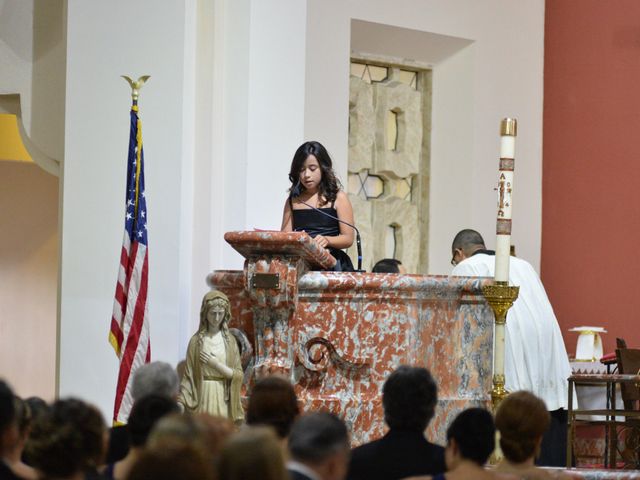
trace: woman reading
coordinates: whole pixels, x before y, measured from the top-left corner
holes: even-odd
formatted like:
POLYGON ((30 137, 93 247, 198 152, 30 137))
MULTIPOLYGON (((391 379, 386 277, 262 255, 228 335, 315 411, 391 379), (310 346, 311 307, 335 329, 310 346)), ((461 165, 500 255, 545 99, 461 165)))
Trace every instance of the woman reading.
POLYGON ((291 183, 290 194, 285 203, 281 231, 304 231, 312 237, 318 246, 327 248, 337 261, 333 271, 354 271, 353 265, 348 255, 342 250, 352 246, 354 239, 354 229, 347 224, 353 224, 353 209, 346 193, 342 190, 333 170, 331 158, 323 145, 315 141, 309 141, 301 145, 297 150, 292 160, 289 176, 291 183))

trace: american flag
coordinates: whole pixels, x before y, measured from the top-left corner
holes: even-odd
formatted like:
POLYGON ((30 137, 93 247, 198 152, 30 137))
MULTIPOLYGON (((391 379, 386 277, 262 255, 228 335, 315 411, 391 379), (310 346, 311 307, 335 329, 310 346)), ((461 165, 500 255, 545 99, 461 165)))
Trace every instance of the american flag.
POLYGON ((150 361, 150 346, 149 323, 147 297, 148 287, 147 212, 144 181, 144 158, 142 144, 141 122, 138 118, 136 101, 131 108, 131 121, 128 160, 125 227, 109 339, 120 361, 113 417, 114 424, 126 424, 132 404, 131 387, 133 374, 137 368, 150 361))

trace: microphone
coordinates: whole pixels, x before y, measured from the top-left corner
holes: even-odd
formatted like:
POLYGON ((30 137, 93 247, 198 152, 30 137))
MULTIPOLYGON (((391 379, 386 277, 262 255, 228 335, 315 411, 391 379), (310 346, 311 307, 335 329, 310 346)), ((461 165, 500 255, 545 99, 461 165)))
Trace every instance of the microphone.
MULTIPOLYGON (((316 211, 324 215, 348 226, 354 229, 356 236, 356 243, 358 260, 357 264, 357 268, 356 272, 363 272, 362 267, 362 255, 361 238, 360 233, 357 227, 341 219, 311 205, 307 203, 300 199, 297 200, 311 209, 316 211)), ((300 189, 300 181, 298 178, 298 181, 294 187, 292 187, 290 194, 290 198, 294 198, 299 196, 301 192, 300 189)))

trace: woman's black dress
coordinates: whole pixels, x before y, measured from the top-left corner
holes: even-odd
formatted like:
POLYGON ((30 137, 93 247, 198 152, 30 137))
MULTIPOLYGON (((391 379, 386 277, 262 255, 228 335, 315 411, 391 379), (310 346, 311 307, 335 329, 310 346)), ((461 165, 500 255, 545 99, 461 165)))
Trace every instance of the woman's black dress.
MULTIPOLYGON (((332 218, 312 209, 292 209, 292 229, 295 231, 304 231, 313 238, 318 235, 327 236, 336 236, 340 234, 339 222, 332 218)), ((333 248, 329 248, 329 252, 337 259, 336 264, 332 271, 346 271, 350 272, 355 271, 350 257, 344 251, 333 248)), ((337 218, 337 210, 333 207, 328 207, 317 209, 337 218)))

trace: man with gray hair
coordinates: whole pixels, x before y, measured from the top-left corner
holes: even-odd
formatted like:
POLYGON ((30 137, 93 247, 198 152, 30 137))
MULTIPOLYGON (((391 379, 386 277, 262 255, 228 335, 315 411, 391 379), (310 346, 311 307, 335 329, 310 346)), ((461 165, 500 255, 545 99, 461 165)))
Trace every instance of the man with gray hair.
POLYGON ((326 412, 308 413, 298 418, 291 429, 288 441, 288 446, 291 458, 287 465, 291 480, 343 480, 346 476, 350 451, 348 431, 343 421, 333 414, 326 412))
POLYGON ((132 383, 132 396, 134 403, 145 396, 152 395, 164 396, 176 401, 179 390, 179 380, 175 369, 169 364, 165 362, 156 361, 144 365, 140 367, 135 371, 132 383))
MULTIPOLYGON (((179 390, 179 379, 176 370, 169 364, 165 362, 156 361, 144 365, 140 367, 135 371, 132 382, 132 390, 133 406, 141 399, 150 395, 154 395, 164 397, 176 401, 179 390)), ((121 425, 110 428, 109 442, 106 461, 107 464, 114 463, 124 458, 127 454, 129 450, 129 434, 127 425, 121 425)))

